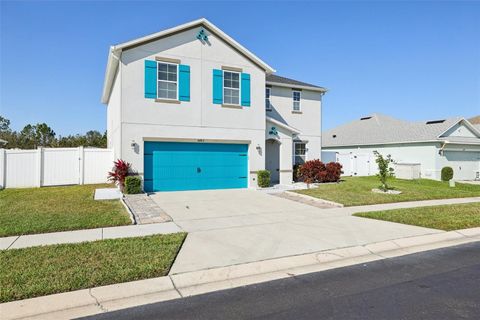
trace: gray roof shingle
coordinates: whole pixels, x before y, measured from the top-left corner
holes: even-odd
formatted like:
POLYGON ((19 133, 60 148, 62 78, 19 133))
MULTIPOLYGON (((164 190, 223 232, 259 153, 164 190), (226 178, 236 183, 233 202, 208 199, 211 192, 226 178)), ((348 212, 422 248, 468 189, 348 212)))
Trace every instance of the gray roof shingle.
POLYGON ((269 74, 265 77, 267 82, 283 84, 290 85, 293 87, 297 86, 310 87, 318 89, 322 89, 326 91, 327 90, 323 87, 311 84, 280 76, 271 74, 269 74))
MULTIPOLYGON (((459 117, 446 119, 442 122, 436 121, 428 125, 426 121, 418 122, 411 122, 397 119, 381 114, 375 113, 368 117, 362 118, 364 120, 356 120, 324 132, 322 138, 323 147, 367 145, 429 141, 442 141, 448 138, 439 138, 440 135, 464 118, 459 117)), ((480 143, 480 138, 467 139, 461 138, 454 138, 460 142, 471 143, 473 142, 480 143)))

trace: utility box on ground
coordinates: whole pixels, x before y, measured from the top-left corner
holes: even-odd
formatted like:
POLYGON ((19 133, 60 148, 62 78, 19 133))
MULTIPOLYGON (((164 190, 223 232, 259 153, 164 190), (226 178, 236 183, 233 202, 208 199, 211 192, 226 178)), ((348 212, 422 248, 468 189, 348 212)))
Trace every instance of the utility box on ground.
POLYGON ((416 179, 420 179, 421 177, 421 164, 419 163, 396 163, 395 166, 395 177, 401 179, 407 179, 411 180, 416 179))

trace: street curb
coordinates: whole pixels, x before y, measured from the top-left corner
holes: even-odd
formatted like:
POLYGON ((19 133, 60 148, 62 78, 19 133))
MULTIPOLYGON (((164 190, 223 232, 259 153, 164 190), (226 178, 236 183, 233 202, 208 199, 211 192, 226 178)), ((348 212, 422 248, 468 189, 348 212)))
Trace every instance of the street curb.
POLYGON ((331 205, 335 207, 342 208, 344 207, 344 205, 339 203, 323 199, 310 196, 302 194, 295 192, 289 191, 285 191, 285 193, 287 193, 291 195, 296 196, 303 198, 307 200, 315 201, 316 202, 323 203, 331 205))
POLYGON ((152 303, 164 301, 264 282, 292 277, 308 273, 316 272, 358 264, 425 251, 480 241, 480 228, 467 229, 391 240, 387 241, 280 258, 191 272, 177 274, 161 277, 86 289, 0 304, 0 313, 4 320, 11 319, 68 319, 152 303))

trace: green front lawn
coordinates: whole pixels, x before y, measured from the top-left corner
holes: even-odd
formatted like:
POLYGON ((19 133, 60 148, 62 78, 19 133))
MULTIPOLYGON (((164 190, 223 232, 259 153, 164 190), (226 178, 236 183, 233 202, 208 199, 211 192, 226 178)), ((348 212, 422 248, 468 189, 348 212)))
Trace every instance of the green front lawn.
POLYGON ((388 184, 403 193, 398 195, 379 194, 371 192, 371 188, 378 188, 380 184, 377 177, 371 176, 369 177, 347 177, 342 179, 343 181, 337 184, 329 184, 321 185, 317 188, 296 191, 299 193, 343 204, 346 206, 352 206, 399 202, 451 198, 474 197, 480 196, 480 185, 464 184, 457 183, 455 188, 449 187, 448 183, 444 182, 425 179, 411 180, 392 179, 388 184))
POLYGON ((0 237, 15 235, 41 233, 122 225, 127 225, 131 223, 129 216, 122 204, 118 200, 100 201, 93 200, 94 190, 100 187, 108 187, 108 185, 79 185, 73 186, 15 189, 5 189, 0 191, 0 237))
POLYGON ((0 251, 0 281, 1 285, 0 302, 4 302, 57 293, 149 278, 167 275, 185 238, 185 232, 167 235, 157 235, 145 237, 105 240, 75 244, 65 244, 0 251))
POLYGON ((447 231, 470 228, 476 227, 480 227, 480 203, 476 203, 438 206, 400 209, 361 213, 354 214, 355 216, 394 222, 418 226, 443 230, 447 231))

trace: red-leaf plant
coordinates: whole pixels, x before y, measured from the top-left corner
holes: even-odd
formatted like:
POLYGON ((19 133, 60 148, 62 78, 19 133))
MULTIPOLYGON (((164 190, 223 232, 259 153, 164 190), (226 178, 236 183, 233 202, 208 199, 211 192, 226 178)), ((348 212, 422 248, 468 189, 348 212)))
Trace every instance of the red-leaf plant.
POLYGON ((340 163, 332 162, 325 164, 317 159, 308 161, 301 165, 298 171, 299 176, 304 182, 308 184, 322 182, 338 182, 340 179, 341 172, 342 167, 340 163))
POLYGON ((125 178, 129 175, 131 167, 131 164, 123 160, 119 159, 116 161, 114 161, 114 167, 113 167, 111 172, 108 173, 108 180, 114 182, 115 184, 119 186, 120 190, 123 192, 125 184, 125 178))

